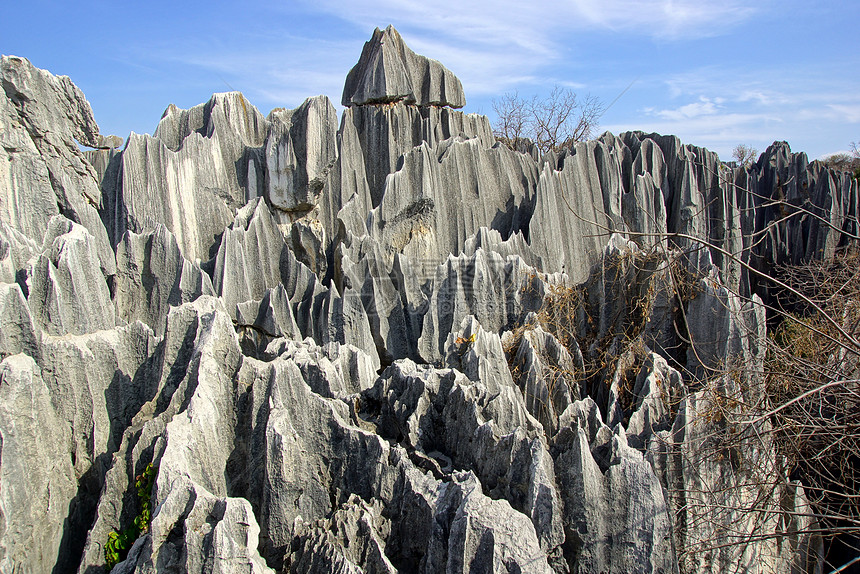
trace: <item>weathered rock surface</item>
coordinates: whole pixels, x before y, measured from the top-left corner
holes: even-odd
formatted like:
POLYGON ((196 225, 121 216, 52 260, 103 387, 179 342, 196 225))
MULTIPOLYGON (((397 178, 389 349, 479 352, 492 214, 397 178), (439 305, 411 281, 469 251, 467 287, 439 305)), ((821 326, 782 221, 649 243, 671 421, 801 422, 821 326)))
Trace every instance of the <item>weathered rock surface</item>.
POLYGON ((41 239, 38 243, 0 220, 0 280, 7 283, 20 282, 27 267, 27 263, 32 255, 40 251, 41 239))
POLYGON ((84 228, 59 215, 50 220, 41 253, 30 260, 27 273, 28 302, 35 321, 44 332, 54 335, 91 333, 98 330, 111 328, 116 324, 114 306, 105 278, 100 270, 97 240, 84 228))
MULTIPOLYGON (((726 543, 733 536, 755 537, 774 528, 778 515, 766 513, 757 516, 743 510, 754 504, 764 508, 780 503, 790 513, 806 505, 805 498, 794 482, 782 481, 778 484, 764 486, 777 461, 772 450, 750 446, 726 452, 724 456, 714 456, 714 449, 720 449, 719 431, 725 430, 718 425, 691 424, 717 407, 714 401, 718 396, 732 396, 737 390, 729 376, 715 381, 712 388, 687 395, 680 404, 672 430, 658 432, 650 442, 647 454, 664 487, 672 488, 677 523, 686 525, 673 531, 675 547, 691 549, 680 562, 682 571, 719 572, 738 568, 758 572, 780 572, 791 568, 797 571, 816 571, 819 558, 821 540, 807 530, 815 521, 811 515, 797 515, 798 523, 789 518, 791 526, 799 526, 804 530, 784 545, 769 537, 754 545, 735 545, 726 543), (756 457, 756 464, 745 464, 744 457, 756 457), (732 524, 732 531, 726 531, 725 524, 732 524)), ((761 433, 767 429, 749 429, 749 433, 761 433)))
POLYGON ((326 187, 327 177, 338 157, 336 132, 337 128, 337 115, 331 102, 323 95, 307 100, 296 110, 277 110, 272 112, 268 119, 272 126, 268 133, 265 150, 267 179, 266 198, 273 207, 286 212, 308 211, 318 204, 326 187))
POLYGON ((97 209, 101 208, 101 195, 94 170, 79 149, 77 143, 96 148, 100 142, 100 134, 89 104, 80 90, 65 76, 54 76, 33 66, 27 59, 4 55, 0 61, 0 80, 4 93, 0 100, 0 117, 4 128, 0 133, 0 190, 3 200, 0 204, 0 220, 36 242, 40 242, 52 217, 59 213, 83 225, 95 239, 101 270, 107 275, 113 275, 115 266, 106 231, 101 223, 97 209))
POLYGON ((572 419, 556 437, 553 454, 560 488, 566 509, 565 526, 568 533, 566 551, 568 561, 576 565, 576 572, 678 572, 675 550, 672 541, 671 511, 663 490, 651 466, 638 451, 628 445, 623 427, 617 426, 614 432, 601 423, 597 407, 589 398, 570 406, 572 419))
POLYGON ((179 151, 194 133, 198 133, 217 147, 211 150, 216 166, 223 170, 226 188, 219 191, 227 205, 235 209, 250 198, 261 195, 259 191, 262 181, 254 181, 254 175, 243 170, 248 166, 242 160, 246 158, 248 150, 262 147, 269 125, 265 117, 238 92, 216 93, 208 102, 184 111, 171 104, 166 110, 153 136, 160 140, 172 151, 179 151))
POLYGON ((310 337, 321 343, 335 342, 353 344, 370 352, 375 349, 367 317, 359 297, 354 291, 347 289, 341 294, 335 289, 325 287, 311 270, 297 260, 288 247, 265 202, 258 198, 240 209, 232 226, 224 230, 215 260, 213 273, 215 292, 220 296, 234 320, 238 320, 238 312, 242 303, 242 318, 246 326, 249 317, 256 316, 262 323, 258 326, 266 335, 277 336, 294 334, 293 321, 302 337, 310 337), (269 316, 280 324, 272 331, 266 331, 269 316), (270 313, 265 307, 274 304, 279 306, 270 313), (288 298, 291 310, 287 312, 284 303, 288 298), (260 302, 248 307, 248 301, 260 302), (256 313, 252 312, 255 306, 260 310, 256 313))
POLYGON ((117 319, 129 323, 138 320, 148 325, 159 335, 163 335, 170 306, 176 306, 192 301, 202 295, 215 295, 210 278, 198 265, 189 261, 182 256, 175 238, 163 225, 157 224, 154 230, 141 234, 128 231, 116 248, 117 270, 114 300, 116 304, 117 319))
POLYGON ((160 223, 173 233, 184 257, 192 261, 208 259, 220 233, 233 217, 233 213, 250 198, 261 196, 264 182, 256 173, 250 173, 246 156, 263 145, 268 123, 258 110, 236 92, 213 95, 209 102, 184 111, 172 105, 166 111, 153 136, 131 134, 124 150, 110 161, 103 174, 102 185, 106 207, 102 215, 113 244, 118 243, 126 231, 145 233, 160 223))
POLYGON ((104 573, 107 536, 128 528, 141 510, 134 479, 151 463, 156 469, 150 525, 124 553, 114 572, 720 572, 734 566, 753 573, 817 572, 821 540, 804 532, 816 525, 801 486, 781 475, 773 445, 762 441, 723 451, 719 396, 758 401, 763 384, 755 375, 717 376, 726 365, 762 366, 769 291, 750 269, 831 256, 858 233, 858 183, 775 142, 751 168, 725 166, 714 153, 659 134, 610 134, 543 157, 533 148, 513 151, 494 141, 488 118, 451 109, 466 104, 460 81, 441 64, 413 53, 391 27, 374 33, 345 83, 342 120, 326 97, 310 98, 294 110, 275 109, 266 118, 239 93, 219 94, 188 111, 170 105, 153 136, 132 134, 123 150, 119 138, 100 135, 87 101, 68 78, 55 77, 19 58, 3 57, 0 71, 0 571, 104 573), (764 496, 755 485, 779 484, 764 496))
MULTIPOLYGON (((560 523, 561 505, 555 486, 551 461, 538 431, 539 423, 530 417, 509 376, 506 384, 485 376, 483 380, 471 380, 456 371, 423 370, 407 359, 390 367, 372 389, 363 394, 362 405, 370 420, 375 420, 381 435, 397 441, 409 451, 414 461, 439 478, 457 468, 471 468, 493 499, 503 499, 531 519, 541 547, 547 555, 556 556, 564 537, 560 523)), ((487 345, 483 339, 495 337, 482 332, 480 345, 487 345)), ((501 354, 500 340, 495 336, 497 351, 501 354)))
POLYGON ((497 333, 515 326, 523 320, 528 313, 538 310, 542 303, 550 282, 563 282, 561 275, 543 280, 516 255, 504 259, 496 252, 479 249, 472 256, 451 257, 437 268, 428 310, 424 317, 424 327, 418 343, 421 356, 429 362, 440 361, 449 334, 467 315, 474 315, 483 327, 497 333))
POLYGON ((623 230, 621 197, 623 192, 621 163, 614 149, 599 141, 591 141, 562 152, 559 170, 548 164, 544 165, 535 193, 534 212, 529 223, 531 247, 545 260, 548 271, 565 271, 575 283, 584 281, 613 230, 623 230))
POLYGON ((391 25, 383 31, 376 29, 372 37, 365 45, 358 63, 347 75, 342 101, 344 106, 390 103, 400 101, 421 106, 432 105, 459 108, 465 105, 465 97, 459 79, 439 62, 416 54, 408 48, 400 35, 391 25))
POLYGON ((545 434, 553 436, 559 431, 559 416, 574 402, 580 399, 581 394, 576 376, 584 371, 583 358, 576 346, 573 355, 557 338, 538 325, 531 329, 526 330, 521 337, 513 358, 512 372, 516 377, 516 382, 523 394, 529 412, 542 423, 545 434))
POLYGON ((0 570, 12 572, 50 572, 61 557, 59 552, 70 504, 75 494, 76 484, 72 461, 68 453, 70 430, 65 421, 57 415, 51 402, 51 395, 34 360, 22 353, 6 357, 0 364, 0 450, 2 465, 0 473, 0 570))
MULTIPOLYGON (((494 559, 518 565, 525 571, 546 571, 546 562, 529 521, 504 502, 487 499, 473 474, 456 475, 450 484, 421 474, 401 447, 392 447, 378 435, 360 427, 365 425, 347 402, 317 394, 321 380, 333 388, 337 370, 312 368, 314 347, 304 343, 266 363, 242 356, 227 315, 208 298, 177 309, 169 319, 168 336, 183 324, 199 327, 193 353, 183 358, 167 353, 164 369, 174 372, 181 363, 190 367, 174 390, 164 386, 156 395, 172 392, 169 405, 134 434, 125 433, 124 443, 137 439, 133 458, 152 456, 160 469, 154 493, 155 507, 151 531, 137 542, 119 571, 143 571, 158 565, 174 564, 190 571, 241 568, 268 572, 262 557, 275 569, 292 562, 294 570, 310 560, 346 560, 362 570, 376 562, 406 565, 416 551, 431 572, 440 567, 463 573, 478 560, 494 559), (310 536, 304 524, 313 524, 348 511, 357 504, 357 496, 366 501, 380 500, 385 508, 403 507, 402 513, 377 518, 376 528, 390 535, 376 538, 383 552, 345 556, 343 547, 327 537, 312 548, 290 550, 292 539, 310 536), (414 528, 431 528, 426 538, 414 538, 414 528), (429 511, 420 522, 413 519, 429 511)), ((98 558, 91 535, 85 557, 98 558)), ((114 458, 115 465, 108 477, 124 470, 121 458, 114 458)), ((99 523, 113 513, 99 511, 99 523)))
POLYGON ((432 270, 441 260, 435 254, 456 254, 463 251, 466 239, 488 224, 505 236, 521 229, 537 173, 522 156, 498 144, 489 149, 477 138, 465 140, 458 137, 446 140, 432 149, 425 143, 401 156, 402 166, 387 178, 382 202, 368 215, 368 231, 385 249, 389 258, 398 252, 423 262, 423 271, 432 270))
MULTIPOLYGON (((367 236, 356 239, 348 234, 347 241, 339 245, 336 260, 340 274, 336 279, 341 290, 353 289, 360 294, 362 304, 367 312, 376 347, 382 360, 387 363, 397 358, 418 358, 416 342, 420 332, 420 323, 423 317, 425 298, 419 286, 415 286, 410 290, 398 287, 399 276, 388 264, 379 243, 367 236)), ((418 273, 410 272, 408 277, 415 281, 420 281, 418 273)))
MULTIPOLYGON (((344 109, 341 125, 341 154, 344 158, 344 175, 352 174, 361 187, 361 179, 365 180, 373 207, 377 206, 382 198, 387 175, 398 169, 399 159, 403 154, 425 142, 432 148, 451 137, 461 136, 465 139, 478 138, 488 149, 496 143, 487 117, 439 107, 421 107, 403 102, 384 105, 365 105, 344 109)), ((344 180, 344 191, 353 189, 353 181, 344 180)), ((361 193, 362 189, 356 188, 355 193, 361 193)))
POLYGON ((92 568, 100 568, 105 562, 104 545, 109 533, 127 528, 139 510, 134 487, 134 477, 142 472, 147 464, 153 461, 158 440, 174 417, 185 412, 201 378, 201 355, 207 354, 210 358, 206 365, 216 364, 216 372, 226 371, 232 377, 241 357, 235 333, 222 305, 213 297, 202 297, 194 302, 172 309, 168 315, 165 337, 150 354, 152 365, 150 373, 132 379, 135 384, 119 384, 117 391, 131 399, 121 412, 125 419, 118 442, 117 452, 109 453, 103 472, 103 485, 82 553, 71 569, 83 573, 92 568))
POLYGON ((162 224, 174 234, 185 258, 209 260, 211 247, 232 216, 224 199, 229 188, 223 163, 216 154, 219 142, 214 142, 195 131, 188 136, 179 150, 173 150, 157 138, 147 135, 132 134, 121 156, 120 179, 114 183, 115 197, 113 202, 115 209, 109 228, 116 242, 127 232, 144 233, 162 224))
POLYGON ((860 227, 858 223, 858 194, 856 180, 852 181, 850 173, 829 171, 819 162, 809 162, 805 153, 793 153, 786 142, 774 142, 759 159, 750 177, 749 188, 771 201, 759 198, 757 215, 767 221, 776 220, 791 214, 798 215, 780 222, 776 232, 768 234, 765 242, 758 251, 765 261, 779 263, 789 261, 795 263, 815 258, 827 258, 832 256, 836 248, 847 244, 849 238, 840 231, 856 236, 860 227))
POLYGON ((159 342, 147 326, 138 321, 130 325, 81 336, 44 337, 43 346, 42 376, 51 394, 51 399, 58 416, 67 424, 71 432, 71 441, 65 448, 65 456, 71 459, 77 481, 77 491, 69 506, 58 565, 75 564, 84 545, 87 530, 92 524, 104 482, 105 474, 110 467, 112 456, 120 447, 123 434, 141 408, 155 393, 159 371, 159 342))
POLYGON ((41 341, 26 300, 19 285, 12 283, 0 283, 0 357, 4 358, 7 356, 22 353, 37 360, 41 359, 41 341))

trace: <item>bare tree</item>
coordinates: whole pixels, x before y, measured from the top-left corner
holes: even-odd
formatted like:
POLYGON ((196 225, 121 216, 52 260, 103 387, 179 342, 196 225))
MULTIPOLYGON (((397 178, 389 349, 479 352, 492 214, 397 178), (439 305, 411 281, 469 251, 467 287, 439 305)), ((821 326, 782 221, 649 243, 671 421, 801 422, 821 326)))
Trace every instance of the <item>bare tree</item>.
POLYGON ((848 153, 841 153, 833 154, 822 159, 822 163, 826 166, 839 171, 843 171, 852 172, 855 179, 860 180, 860 143, 856 142, 851 142, 848 153))
POLYGON ((840 171, 852 171, 852 170, 857 159, 853 154, 847 153, 838 153, 825 157, 822 161, 826 166, 840 171))
MULTIPOLYGON (((667 483, 670 499, 677 500, 675 522, 681 525, 682 571, 696 571, 699 557, 743 571, 739 559, 751 543, 770 539, 778 550, 785 541, 801 545, 794 549, 797 571, 815 571, 823 547, 825 563, 841 572, 860 559, 860 362, 860 237, 843 228, 831 228, 844 235, 851 247, 830 261, 812 260, 799 265, 764 269, 749 264, 748 252, 776 227, 792 218, 813 218, 829 226, 811 207, 794 205, 789 213, 748 238, 740 252, 733 252, 700 237, 678 233, 639 233, 588 220, 569 207, 575 217, 594 226, 602 236, 617 233, 635 239, 650 239, 631 263, 648 283, 641 291, 671 301, 681 318, 675 325, 680 344, 698 357, 700 344, 688 329, 685 309, 704 284, 732 289, 690 265, 692 251, 705 249, 731 260, 774 292, 774 298, 764 303, 769 315, 768 336, 764 342, 758 325, 738 326, 759 354, 754 361, 737 357, 697 372, 682 369, 690 391, 702 389, 696 408, 687 411, 686 424, 673 430, 679 434, 697 433, 697 448, 687 451, 670 442, 665 447, 692 473, 721 467, 720 480, 667 483), (655 270, 664 269, 667 275, 648 275, 655 270), (650 262, 655 256, 662 264, 650 262)), ((577 316, 589 316, 579 308, 582 295, 572 298, 574 311, 563 312, 560 323, 584 351, 585 369, 577 378, 606 383, 607 375, 618 370, 625 348, 634 349, 648 313, 632 314, 624 321, 625 333, 612 333, 613 345, 588 339, 589 330, 577 327, 577 316), (615 349, 611 356, 602 350, 615 349)), ((762 301, 734 290, 730 295, 749 308, 762 307, 762 301)), ((788 208, 786 201, 758 196, 764 202, 788 208)), ((632 404, 636 397, 621 397, 618 404, 632 404)), ((668 396, 670 412, 678 406, 668 396)), ((638 301, 627 293, 621 300, 638 301)), ((634 308, 649 308, 647 302, 634 308)), ((597 385, 589 393, 600 392, 597 385)))
POLYGON ((748 146, 744 144, 738 144, 733 150, 732 156, 740 166, 748 167, 755 162, 759 154, 757 150, 751 146, 748 146))
POLYGON ((526 101, 519 97, 518 92, 507 93, 498 100, 493 100, 493 108, 497 116, 497 120, 494 126, 494 134, 515 150, 520 141, 527 138, 526 134, 530 129, 528 114, 526 108, 526 101))
POLYGON ((850 145, 850 151, 854 159, 854 164, 855 168, 853 173, 856 180, 860 181, 860 147, 860 143, 856 142, 852 142, 850 145))
POLYGON ((581 98, 571 90, 556 86, 546 98, 541 98, 536 95, 529 99, 524 99, 516 92, 506 94, 499 99, 493 101, 493 108, 497 115, 497 119, 494 125, 494 133, 498 139, 513 149, 519 149, 528 141, 533 142, 541 152, 557 151, 576 142, 584 141, 595 135, 599 119, 605 109, 598 98, 589 95, 581 98))

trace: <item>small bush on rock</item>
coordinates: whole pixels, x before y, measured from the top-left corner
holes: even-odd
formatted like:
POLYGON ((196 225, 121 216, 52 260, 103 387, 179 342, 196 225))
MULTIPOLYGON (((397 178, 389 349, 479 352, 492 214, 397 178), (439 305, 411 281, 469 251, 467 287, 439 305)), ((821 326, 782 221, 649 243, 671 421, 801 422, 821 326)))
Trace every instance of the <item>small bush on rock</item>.
POLYGON ((152 490, 157 474, 157 467, 150 463, 141 474, 135 477, 135 486, 140 506, 140 510, 130 526, 120 532, 111 531, 108 536, 108 540, 105 546, 105 556, 106 564, 109 570, 125 559, 135 540, 149 529, 151 518, 151 500, 152 490))

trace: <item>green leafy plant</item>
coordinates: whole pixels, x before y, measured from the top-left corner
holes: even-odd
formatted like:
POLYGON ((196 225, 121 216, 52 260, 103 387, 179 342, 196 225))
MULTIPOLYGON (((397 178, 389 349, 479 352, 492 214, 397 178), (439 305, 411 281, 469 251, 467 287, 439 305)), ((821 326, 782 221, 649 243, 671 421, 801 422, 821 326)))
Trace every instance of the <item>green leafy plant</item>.
POLYGON ((135 540, 149 529, 151 518, 151 500, 152 490, 157 474, 157 467, 150 462, 141 474, 135 477, 135 486, 140 506, 140 510, 130 526, 119 532, 111 531, 108 535, 108 540, 104 549, 106 564, 109 570, 125 559, 135 540))

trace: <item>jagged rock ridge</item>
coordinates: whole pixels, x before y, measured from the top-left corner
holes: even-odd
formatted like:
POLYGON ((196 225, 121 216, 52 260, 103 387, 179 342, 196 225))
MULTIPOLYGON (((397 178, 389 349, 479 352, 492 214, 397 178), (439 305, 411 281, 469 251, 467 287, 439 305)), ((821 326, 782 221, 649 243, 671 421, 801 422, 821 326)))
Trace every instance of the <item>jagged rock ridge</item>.
MULTIPOLYGON (((138 538, 114 572, 323 571, 720 572, 739 565, 748 572, 815 571, 817 540, 732 511, 693 515, 716 479, 742 500, 753 500, 749 476, 729 461, 709 458, 703 446, 713 427, 700 423, 712 397, 695 376, 736 357, 761 362, 766 290, 747 269, 831 255, 858 231, 858 185, 776 142, 751 168, 727 167, 712 153, 669 136, 631 132, 599 138, 538 159, 497 144, 485 117, 455 111, 466 103, 460 82, 447 67, 411 52, 395 29, 376 30, 346 81, 340 127, 332 103, 322 96, 265 117, 239 93, 220 94, 188 111, 169 106, 154 135, 132 134, 123 149, 99 133, 89 104, 68 78, 57 78, 19 58, 3 57, 2 65, 0 208, 0 571, 104 572, 107 535, 128 527, 138 511, 133 479, 151 462, 158 467, 150 529, 138 538), (703 237, 720 249, 691 250, 680 260, 696 282, 688 301, 675 298, 667 261, 652 257, 656 247, 682 254, 695 241, 703 237), (747 529, 754 541, 742 547, 729 544, 724 525, 747 529), (608 368, 588 375, 594 356, 612 356, 608 368), (678 313, 684 313, 693 345, 677 333, 678 313), (784 219, 785 211, 801 208, 815 215, 784 219), (705 543, 714 550, 705 557, 694 552, 705 543), (82 154, 76 142, 99 149, 82 154)), ((759 504, 787 514, 801 530, 808 517, 802 488, 788 484, 759 504)))

